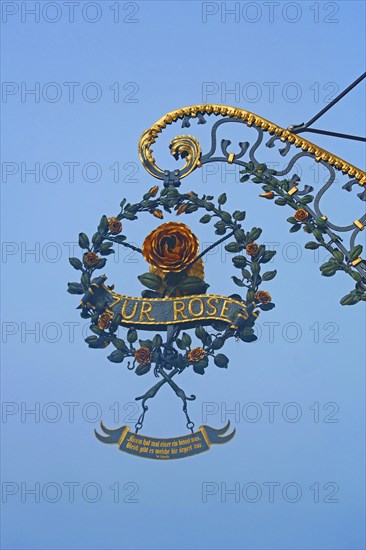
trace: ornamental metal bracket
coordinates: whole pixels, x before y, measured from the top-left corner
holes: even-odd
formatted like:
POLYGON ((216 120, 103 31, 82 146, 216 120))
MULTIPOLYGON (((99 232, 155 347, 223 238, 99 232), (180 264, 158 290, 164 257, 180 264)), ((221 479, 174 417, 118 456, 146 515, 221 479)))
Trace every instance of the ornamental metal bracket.
POLYGON ((292 226, 290 231, 295 232, 302 227, 317 240, 307 243, 306 248, 314 249, 320 247, 327 248, 332 258, 320 267, 323 276, 332 276, 338 271, 345 271, 356 281, 355 289, 341 299, 341 304, 350 305, 366 299, 366 261, 361 255, 363 247, 358 241, 366 223, 366 213, 362 213, 355 219, 346 225, 334 224, 322 209, 321 201, 336 182, 336 173, 343 174, 346 180, 341 188, 348 192, 360 189, 356 196, 362 201, 366 201, 366 172, 298 135, 294 127, 292 131, 283 128, 249 111, 224 105, 204 104, 181 108, 167 113, 141 135, 138 150, 140 159, 145 169, 155 178, 164 180, 164 186, 179 186, 181 180, 205 164, 213 162, 223 162, 240 166, 243 175, 241 182, 249 179, 254 183, 262 185, 264 192, 261 197, 274 200, 280 206, 289 206, 296 210, 304 210, 306 219, 298 220, 296 214, 287 219, 292 226), (180 156, 185 162, 183 167, 172 172, 160 168, 155 161, 152 148, 158 137, 167 126, 182 120, 182 128, 189 128, 196 118, 199 124, 204 124, 210 116, 221 117, 211 127, 211 146, 207 152, 202 152, 198 139, 191 135, 179 135, 170 142, 170 153, 178 160, 180 156), (301 179, 295 172, 295 166, 303 157, 308 157, 325 168, 328 173, 326 181, 316 192, 315 196, 310 195, 314 188, 308 185, 301 186, 301 179), (254 130, 252 141, 239 141, 239 152, 229 152, 232 140, 222 139, 218 144, 218 129, 228 123, 241 124, 254 130), (282 170, 270 169, 257 155, 267 133, 266 147, 273 148, 279 144, 278 153, 288 162, 282 170))
POLYGON ((328 278, 340 270, 352 277, 356 288, 341 299, 341 305, 352 305, 366 300, 366 264, 361 255, 363 248, 357 241, 366 224, 366 213, 347 225, 338 225, 330 221, 322 209, 321 202, 325 194, 336 185, 336 172, 347 179, 342 189, 351 193, 361 188, 356 198, 366 202, 366 173, 293 133, 247 111, 219 105, 197 105, 168 113, 142 135, 139 145, 139 155, 143 165, 150 174, 164 183, 162 188, 156 185, 146 191, 139 202, 133 204, 123 197, 114 216, 103 215, 91 239, 84 233, 79 233, 80 258, 69 258, 71 266, 81 274, 80 281, 68 283, 68 293, 81 295, 79 308, 82 319, 90 319, 90 334, 84 341, 93 349, 115 348, 107 357, 113 364, 127 363, 127 369, 139 376, 153 375, 158 381, 135 399, 140 402, 142 410, 133 433, 128 425, 110 429, 101 423, 102 434, 95 431, 96 438, 103 443, 118 445, 119 450, 137 456, 158 460, 177 459, 199 454, 209 449, 212 444, 226 443, 234 437, 235 430, 228 434, 229 424, 218 429, 203 425, 194 431, 195 425, 188 414, 188 403, 197 399, 194 394, 183 390, 176 382, 187 369, 203 376, 209 366, 227 369, 230 359, 221 351, 231 338, 249 344, 257 340, 255 324, 260 313, 265 315, 275 307, 270 292, 260 287, 276 277, 276 270, 266 271, 266 265, 277 253, 259 241, 262 231, 260 227, 244 228, 246 212, 238 209, 231 213, 224 208, 227 201, 226 192, 217 197, 204 193, 180 192, 181 180, 205 164, 219 162, 240 166, 241 182, 251 181, 262 186, 261 197, 291 208, 295 213, 287 219, 292 233, 302 229, 314 238, 304 246, 309 249, 324 248, 330 257, 320 268, 322 275, 328 278), (180 401, 189 434, 165 439, 140 435, 148 406, 164 386, 169 387, 180 401), (139 298, 128 294, 129 276, 123 278, 123 294, 117 293, 104 274, 95 275, 96 271, 104 268, 116 245, 126 247, 142 255, 149 269, 137 278, 145 288, 139 298), (190 128, 192 120, 196 119, 199 125, 206 124, 208 115, 220 116, 210 129, 211 144, 204 153, 197 138, 190 135, 179 135, 170 142, 170 151, 176 160, 184 159, 183 167, 172 170, 161 169, 153 159, 152 147, 158 136, 170 124, 181 119, 183 128, 190 128), (231 259, 236 275, 228 275, 230 286, 237 290, 232 294, 209 294, 203 258, 208 252, 225 242, 225 251, 234 255, 231 259), (210 224, 218 238, 206 248, 200 250, 199 239, 185 223, 175 221, 159 222, 164 217, 192 215, 199 212, 204 215, 199 220, 201 224, 210 224), (322 165, 327 173, 326 182, 312 195, 313 187, 303 183, 295 170, 298 162, 304 159, 322 165), (128 241, 132 222, 144 215, 155 216, 160 224, 146 236, 140 248, 128 241), (269 134, 265 146, 279 153, 285 165, 282 169, 272 169, 260 158, 265 134, 269 134), (228 137, 218 139, 219 128, 227 132, 229 123, 244 133, 249 128, 254 139, 238 141, 236 148, 228 137))

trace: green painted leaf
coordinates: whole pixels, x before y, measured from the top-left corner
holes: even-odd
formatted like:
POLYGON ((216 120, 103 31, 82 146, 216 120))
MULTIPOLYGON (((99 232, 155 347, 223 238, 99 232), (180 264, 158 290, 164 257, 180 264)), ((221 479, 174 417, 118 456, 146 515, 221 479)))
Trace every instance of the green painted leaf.
POLYGON ((191 338, 188 334, 184 332, 182 335, 182 345, 186 348, 190 346, 192 342, 191 338))
POLYGON ((315 221, 318 226, 322 227, 326 227, 327 225, 327 220, 324 219, 320 217, 315 220, 315 221))
POLYGON ((264 255, 263 256, 259 261, 261 262, 259 263, 267 263, 276 255, 276 251, 265 251, 264 255))
POLYGON ((203 326, 200 325, 195 328, 195 336, 203 342, 206 340, 208 334, 206 330, 205 330, 203 326))
POLYGON ((107 259, 103 258, 98 261, 98 262, 94 267, 96 268, 94 269, 99 269, 103 268, 106 264, 107 259))
POLYGON ((126 240, 126 236, 122 235, 117 235, 113 237, 114 241, 115 242, 119 244, 121 244, 126 240))
POLYGON ((215 233, 219 235, 221 235, 225 234, 226 230, 226 225, 223 221, 219 221, 215 223, 214 226, 216 229, 215 233))
POLYGON ((198 361, 194 363, 195 366, 205 368, 208 366, 208 357, 206 356, 204 357, 198 361))
POLYGON ((81 284, 76 282, 74 283, 68 283, 67 293, 68 292, 71 294, 77 294, 79 295, 84 294, 84 290, 81 284))
POLYGON ((138 365, 135 370, 136 375, 141 376, 149 372, 151 368, 151 364, 148 364, 144 365, 138 365))
POLYGON ((227 368, 229 360, 227 356, 223 354, 217 354, 216 356, 215 354, 214 361, 215 365, 219 367, 220 368, 227 368))
POLYGON ((116 252, 112 249, 102 249, 104 250, 100 250, 100 254, 103 256, 108 256, 115 253, 116 252))
POLYGON ((288 201, 285 198, 281 197, 275 200, 275 204, 282 206, 285 206, 286 205, 288 201))
POLYGON ((320 244, 316 242, 310 241, 304 245, 306 249, 314 250, 319 248, 320 244))
POLYGON ((318 229, 314 229, 313 231, 313 235, 320 241, 322 242, 324 240, 323 237, 323 233, 318 229))
POLYGON ((239 336, 241 340, 247 343, 249 343, 253 342, 257 340, 257 336, 253 334, 250 334, 240 333, 239 336))
POLYGON ((216 337, 213 341, 212 344, 212 348, 213 350, 217 350, 222 348, 225 342, 225 339, 220 337, 216 337))
POLYGON ((160 348, 162 344, 163 343, 162 338, 160 334, 156 334, 153 339, 153 347, 156 348, 160 348))
POLYGON ((105 242, 100 246, 100 250, 103 251, 108 250, 113 246, 113 242, 105 242))
POLYGON ((243 245, 240 244, 236 242, 232 242, 225 245, 225 250, 231 253, 239 252, 243 249, 243 245))
POLYGON ((150 339, 144 340, 140 339, 139 342, 140 346, 149 349, 151 351, 153 347, 152 339, 151 341, 150 339))
POLYGON ((89 313, 87 308, 83 308, 80 314, 80 315, 83 319, 87 319, 91 317, 91 314, 89 313))
POLYGON ((302 204, 307 204, 311 203, 314 199, 315 198, 311 195, 307 195, 305 196, 300 198, 299 201, 302 204))
POLYGON ((195 365, 193 365, 193 371, 198 374, 200 375, 204 375, 205 373, 205 369, 203 367, 195 365))
POLYGON ((151 290, 144 290, 141 292, 141 296, 144 298, 158 298, 162 297, 162 294, 159 293, 151 290))
POLYGON ((350 294, 345 295, 340 301, 341 305, 353 305, 357 303, 359 301, 355 294, 350 293, 350 294))
POLYGON ((255 241, 259 238, 262 233, 262 229, 258 228, 253 228, 250 232, 248 236, 248 242, 253 242, 255 241))
POLYGON ((350 251, 349 258, 352 261, 356 259, 361 255, 363 248, 363 246, 361 245, 357 245, 350 251))
POLYGON ((186 348, 182 341, 182 339, 178 338, 176 338, 176 343, 178 348, 182 350, 186 350, 186 348))
POLYGON ((81 277, 81 283, 86 292, 90 285, 90 277, 88 273, 86 272, 84 272, 81 277))
POLYGON ((233 216, 234 220, 239 221, 243 221, 245 219, 246 213, 247 212, 243 211, 236 210, 235 212, 234 210, 233 216))
POLYGON ((90 330, 94 333, 98 335, 101 335, 103 332, 103 330, 99 328, 100 327, 96 324, 91 324, 90 326, 90 330))
POLYGON ((253 261, 250 267, 250 268, 252 272, 253 276, 258 275, 260 271, 260 266, 259 262, 253 261))
POLYGON ((360 273, 356 271, 352 271, 350 274, 353 279, 357 282, 362 282, 362 277, 360 273))
MULTIPOLYGON (((212 321, 211 325, 214 330, 219 331, 223 331, 227 328, 228 324, 222 321, 214 320, 216 321, 212 321)), ((241 301, 241 297, 240 296, 236 299, 240 299, 238 300, 241 301)), ((229 297, 237 296, 239 295, 232 295, 229 297)))
POLYGON ((69 261, 72 266, 73 267, 77 270, 82 270, 82 263, 78 258, 72 257, 74 258, 69 258, 69 261))
POLYGON ((231 277, 236 285, 240 287, 245 287, 245 285, 238 277, 234 276, 231 277))
POLYGON ((275 304, 273 303, 270 303, 266 304, 261 304, 260 303, 259 308, 264 311, 268 311, 272 310, 275 306, 275 304))
POLYGON ((90 244, 87 235, 84 233, 80 233, 79 236, 79 246, 83 249, 88 249, 90 244))
POLYGON ((96 232, 93 236, 92 239, 92 243, 97 246, 101 244, 103 241, 103 237, 100 232, 96 232))
POLYGON ((339 262, 343 263, 344 257, 343 253, 340 250, 336 249, 332 251, 332 253, 335 259, 339 262))
POLYGON ((129 353, 129 349, 126 345, 123 339, 122 339, 115 337, 114 339, 113 337, 112 344, 117 348, 115 349, 120 350, 126 353, 129 353))
POLYGON ((187 277, 183 282, 183 283, 179 285, 180 288, 185 295, 194 294, 200 294, 200 293, 204 294, 209 286, 207 283, 206 283, 201 279, 197 277, 187 277))
POLYGON ((151 272, 148 272, 139 276, 138 277, 139 281, 145 286, 153 290, 157 290, 162 287, 163 282, 161 278, 157 275, 151 272))
POLYGON ((108 356, 107 357, 111 362, 116 363, 120 363, 124 361, 125 355, 121 350, 116 349, 108 356))
POLYGON ((266 272, 262 275, 262 279, 263 281, 267 281, 271 280, 276 276, 277 272, 278 271, 275 270, 266 272))
POLYGON ((241 229, 239 229, 235 231, 234 236, 236 240, 240 243, 245 243, 246 237, 246 236, 243 230, 241 229))
POLYGON ((228 212, 222 211, 221 214, 222 220, 227 223, 230 223, 231 221, 231 216, 228 212))
POLYGON ((232 260, 233 263, 236 268, 243 268, 246 266, 247 262, 247 260, 245 256, 239 255, 240 256, 235 256, 232 260))
POLYGON ((122 315, 119 313, 115 313, 113 317, 109 328, 111 332, 116 332, 120 323, 122 319, 122 315))
POLYGON ((125 212, 124 214, 124 218, 128 220, 133 220, 137 219, 137 216, 132 213, 128 212, 125 212))
POLYGON ((292 233, 299 231, 301 228, 301 224, 296 224, 292 226, 289 231, 292 233))
POLYGON ((132 343, 136 342, 136 341, 138 337, 136 329, 131 327, 131 328, 128 329, 127 336, 127 341, 132 344, 132 343))
POLYGON ((102 234, 102 235, 108 232, 108 220, 106 216, 104 214, 101 218, 98 228, 98 232, 102 234))

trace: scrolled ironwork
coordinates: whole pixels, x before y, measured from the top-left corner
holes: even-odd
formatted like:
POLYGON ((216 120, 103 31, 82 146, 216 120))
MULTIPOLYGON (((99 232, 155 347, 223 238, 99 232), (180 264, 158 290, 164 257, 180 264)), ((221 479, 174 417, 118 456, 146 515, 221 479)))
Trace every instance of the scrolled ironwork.
POLYGON ((306 231, 315 235, 320 245, 324 247, 335 257, 321 267, 323 276, 332 276, 336 270, 346 271, 356 282, 356 289, 344 298, 342 303, 350 304, 366 299, 366 262, 360 255, 362 248, 356 242, 366 223, 366 214, 361 212, 357 219, 346 225, 337 224, 327 218, 327 214, 322 207, 322 199, 335 184, 337 171, 350 178, 341 189, 351 192, 359 185, 363 190, 356 195, 362 201, 366 201, 366 173, 360 169, 292 132, 284 129, 265 119, 246 110, 220 105, 196 105, 173 111, 165 115, 143 134, 139 144, 139 153, 143 166, 154 176, 164 180, 166 186, 180 186, 180 180, 204 164, 215 162, 222 162, 237 165, 256 183, 262 184, 265 189, 271 188, 278 193, 276 204, 288 204, 294 208, 305 210, 312 222, 312 226, 308 225, 306 231), (207 152, 202 152, 198 141, 192 136, 179 136, 172 141, 171 148, 175 157, 186 155, 186 164, 183 169, 172 172, 158 168, 152 156, 152 147, 158 136, 167 125, 182 120, 182 128, 191 128, 192 119, 203 125, 210 114, 223 117, 213 124, 211 130, 211 143, 207 152), (326 181, 311 199, 309 194, 315 189, 311 186, 305 185, 300 189, 301 179, 294 170, 296 163, 306 157, 323 166, 329 172, 326 181), (251 144, 247 141, 239 141, 236 147, 229 138, 222 139, 218 148, 218 129, 227 123, 244 124, 257 132, 251 144), (303 149, 293 154, 282 170, 269 170, 266 165, 260 170, 264 163, 258 156, 258 152, 264 140, 265 133, 271 134, 264 146, 273 149, 279 143, 278 153, 285 159, 292 153, 294 147, 303 149), (285 188, 282 182, 279 178, 287 178, 285 188), (336 248, 342 256, 334 253, 336 248), (183 146, 187 140, 189 147, 183 146), (291 190, 286 188, 291 184, 291 190))

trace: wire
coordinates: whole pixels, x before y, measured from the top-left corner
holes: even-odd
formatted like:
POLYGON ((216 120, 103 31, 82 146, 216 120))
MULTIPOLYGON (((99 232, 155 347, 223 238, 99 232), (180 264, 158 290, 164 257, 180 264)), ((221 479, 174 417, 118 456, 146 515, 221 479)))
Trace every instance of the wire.
POLYGON ((366 72, 361 75, 350 85, 344 90, 325 107, 305 124, 291 125, 287 129, 294 133, 300 133, 308 131, 309 132, 333 136, 334 137, 339 137, 347 139, 351 139, 365 142, 366 138, 340 133, 323 130, 315 129, 311 129, 310 126, 322 116, 337 103, 354 88, 364 79, 366 78, 366 72))
POLYGON ((305 131, 309 132, 337 137, 359 141, 366 142, 366 138, 359 136, 354 136, 352 135, 335 132, 317 129, 307 128, 303 129, 299 129, 296 133, 300 133, 305 131))

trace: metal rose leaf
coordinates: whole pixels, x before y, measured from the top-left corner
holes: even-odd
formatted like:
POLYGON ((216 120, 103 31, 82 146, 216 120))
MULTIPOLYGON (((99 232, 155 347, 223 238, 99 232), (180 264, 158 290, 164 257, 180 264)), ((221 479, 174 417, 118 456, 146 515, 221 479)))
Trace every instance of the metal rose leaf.
POLYGON ((151 272, 146 273, 138 276, 139 281, 145 286, 150 289, 153 290, 157 290, 161 288, 163 284, 163 282, 161 278, 157 275, 151 272))

